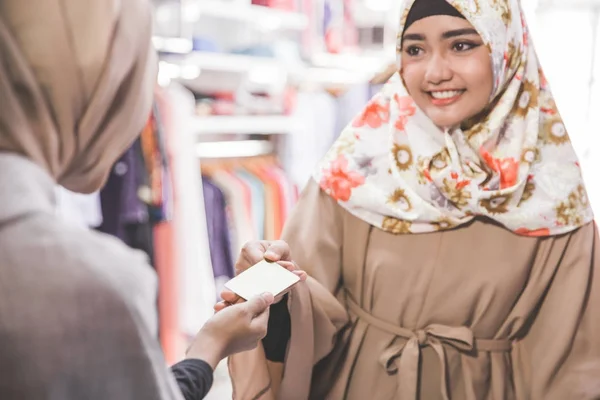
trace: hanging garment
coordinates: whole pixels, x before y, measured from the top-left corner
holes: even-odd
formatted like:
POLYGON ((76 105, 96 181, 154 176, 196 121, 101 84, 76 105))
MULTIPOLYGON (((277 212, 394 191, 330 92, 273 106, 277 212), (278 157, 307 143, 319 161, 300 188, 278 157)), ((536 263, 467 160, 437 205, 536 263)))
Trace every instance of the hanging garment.
POLYGON ((141 153, 139 138, 115 164, 109 176, 107 183, 100 193, 103 221, 97 230, 110 234, 119 238, 131 248, 142 250, 148 255, 151 265, 155 266, 154 259, 154 238, 153 229, 155 221, 151 219, 148 206, 142 199, 140 195, 147 186, 149 179, 145 170, 141 153))
POLYGON ((255 227, 257 240, 261 240, 265 238, 265 215, 267 211, 265 201, 265 190, 264 185, 259 178, 242 168, 238 168, 233 172, 242 180, 243 180, 250 189, 251 193, 251 210, 255 227))
POLYGON ((231 250, 231 243, 229 235, 229 225, 227 219, 225 198, 221 190, 205 176, 202 181, 209 242, 209 249, 213 272, 217 286, 216 293, 220 294, 223 288, 224 283, 234 277, 234 259, 231 250))
POLYGON ((265 238, 268 240, 272 240, 277 239, 281 223, 280 219, 281 215, 280 208, 280 199, 278 185, 273 180, 263 165, 251 165, 247 165, 248 170, 259 178, 263 183, 265 190, 265 238))
POLYGON ((232 232, 232 254, 238 254, 244 244, 249 241, 253 240, 254 236, 253 225, 251 218, 247 211, 246 202, 245 198, 240 195, 245 189, 241 182, 233 177, 230 173, 223 171, 217 171, 211 174, 211 179, 223 192, 225 196, 227 205, 229 212, 231 224, 230 228, 232 232))

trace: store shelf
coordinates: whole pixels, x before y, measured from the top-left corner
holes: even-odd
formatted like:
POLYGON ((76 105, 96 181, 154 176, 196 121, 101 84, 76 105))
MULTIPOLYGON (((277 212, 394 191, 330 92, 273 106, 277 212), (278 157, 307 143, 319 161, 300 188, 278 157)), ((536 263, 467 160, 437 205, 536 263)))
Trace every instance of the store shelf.
POLYGON ((276 9, 262 6, 247 4, 241 4, 235 1, 226 1, 207 0, 200 2, 194 2, 186 7, 186 13, 189 19, 196 19, 200 17, 209 17, 226 19, 254 25, 264 29, 273 30, 283 29, 284 30, 304 30, 308 25, 308 18, 303 14, 276 9))
MULTIPOLYGON (((181 71, 189 70, 191 66, 198 68, 198 73, 205 71, 213 71, 240 74, 251 74, 251 81, 259 81, 263 83, 270 81, 279 81, 286 73, 294 83, 333 84, 353 84, 368 81, 386 64, 383 58, 340 55, 328 55, 314 58, 317 65, 313 67, 300 64, 296 65, 287 65, 271 58, 219 53, 195 52, 185 55, 167 55, 160 59, 176 67, 181 71)), ((194 71, 190 71, 187 76, 194 76, 194 71)), ((183 74, 179 74, 182 78, 186 79, 183 74)), ((177 76, 177 70, 173 73, 177 76)))
POLYGON ((293 118, 285 116, 215 116, 211 117, 194 117, 192 130, 198 135, 213 134, 288 134, 294 127, 295 121, 293 118))
POLYGON ((162 60, 172 64, 183 65, 193 65, 203 70, 232 72, 237 73, 245 73, 255 68, 265 68, 270 70, 275 69, 285 69, 285 66, 274 59, 265 57, 257 57, 225 53, 197 52, 193 52, 184 56, 167 55, 161 58, 162 60))
POLYGON ((312 56, 311 62, 314 67, 337 69, 361 73, 376 73, 389 62, 394 62, 396 57, 395 51, 395 47, 390 47, 383 50, 372 52, 364 52, 360 54, 348 53, 333 54, 329 53, 317 53, 312 56))

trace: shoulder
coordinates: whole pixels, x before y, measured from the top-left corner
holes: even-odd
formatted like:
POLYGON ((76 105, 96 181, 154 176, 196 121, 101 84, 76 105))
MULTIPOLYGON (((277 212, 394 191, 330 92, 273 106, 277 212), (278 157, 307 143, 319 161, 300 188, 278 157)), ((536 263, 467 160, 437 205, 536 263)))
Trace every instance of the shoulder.
POLYGON ((346 211, 337 201, 323 190, 315 179, 311 178, 301 192, 298 201, 298 206, 304 210, 311 209, 316 209, 320 210, 324 209, 330 212, 343 215, 346 211))
POLYGON ((144 321, 150 328, 155 330, 156 320, 155 303, 157 282, 155 274, 148 262, 144 253, 129 248, 118 239, 93 231, 70 225, 51 214, 36 214, 18 223, 0 233, 0 260, 19 271, 14 277, 23 287, 39 294, 45 293, 58 298, 74 297, 81 302, 80 296, 84 295, 86 300, 123 307, 125 311, 141 315, 144 321), (39 278, 39 282, 29 280, 35 276, 39 278))

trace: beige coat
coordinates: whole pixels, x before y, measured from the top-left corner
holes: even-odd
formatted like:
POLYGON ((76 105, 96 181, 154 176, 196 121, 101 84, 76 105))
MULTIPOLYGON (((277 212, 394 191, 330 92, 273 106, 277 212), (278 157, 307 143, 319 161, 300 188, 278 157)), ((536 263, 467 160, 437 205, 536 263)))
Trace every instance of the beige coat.
POLYGON ((518 399, 592 399, 600 397, 600 391, 591 393, 600 373, 600 259, 596 251, 599 236, 593 223, 562 237, 532 238, 518 236, 491 222, 479 221, 455 230, 431 234, 395 235, 381 231, 350 215, 312 182, 304 192, 285 229, 285 237, 299 266, 310 274, 308 283, 293 290, 288 303, 292 322, 292 334, 284 366, 269 363, 270 375, 261 349, 233 357, 230 362, 236 400, 263 399, 433 400, 518 399))

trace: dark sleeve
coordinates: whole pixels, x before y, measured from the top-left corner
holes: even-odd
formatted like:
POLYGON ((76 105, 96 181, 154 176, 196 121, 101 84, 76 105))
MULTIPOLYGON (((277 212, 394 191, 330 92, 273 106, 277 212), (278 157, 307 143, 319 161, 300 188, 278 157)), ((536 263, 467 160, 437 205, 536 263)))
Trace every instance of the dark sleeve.
POLYGON ((264 347, 267 360, 275 362, 284 362, 287 350, 288 343, 291 335, 291 322, 287 304, 287 294, 280 302, 271 306, 268 324, 268 332, 263 341, 263 347, 264 347))
POLYGON ((205 361, 197 359, 186 359, 172 366, 171 371, 173 374, 182 393, 185 400, 201 400, 206 396, 213 384, 213 370, 205 361))

